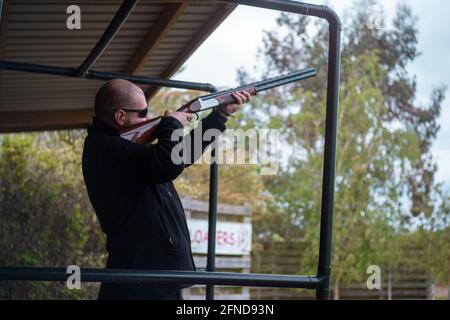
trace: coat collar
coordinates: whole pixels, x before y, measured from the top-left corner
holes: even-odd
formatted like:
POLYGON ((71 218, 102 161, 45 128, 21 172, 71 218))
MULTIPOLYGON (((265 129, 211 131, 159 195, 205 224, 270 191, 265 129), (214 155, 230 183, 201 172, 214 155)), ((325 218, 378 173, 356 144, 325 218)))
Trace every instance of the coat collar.
POLYGON ((119 131, 115 128, 99 119, 94 116, 93 119, 92 124, 88 129, 88 133, 102 133, 108 135, 120 136, 119 135, 119 131))

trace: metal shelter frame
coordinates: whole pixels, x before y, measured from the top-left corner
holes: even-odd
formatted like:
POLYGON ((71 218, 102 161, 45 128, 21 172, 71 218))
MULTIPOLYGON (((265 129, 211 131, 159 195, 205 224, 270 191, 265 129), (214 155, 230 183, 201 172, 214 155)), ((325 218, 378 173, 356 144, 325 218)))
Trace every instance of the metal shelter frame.
MULTIPOLYGON (((215 238, 217 218, 218 166, 215 161, 210 168, 209 216, 207 271, 160 271, 104 269, 81 269, 81 282, 147 283, 156 282, 199 284, 207 284, 206 299, 214 300, 214 285, 236 285, 262 287, 281 287, 315 289, 317 300, 329 299, 329 287, 331 268, 332 234, 334 191, 335 184, 337 127, 339 99, 341 21, 337 14, 327 6, 309 4, 288 0, 221 0, 226 2, 316 17, 326 20, 329 24, 329 41, 325 141, 321 212, 319 257, 317 275, 309 276, 269 275, 215 272, 215 238)), ((82 64, 77 68, 65 68, 53 66, 22 63, 0 60, 0 69, 45 74, 103 80, 122 78, 138 84, 143 84, 215 92, 216 88, 212 84, 172 80, 98 71, 90 69, 118 32, 138 2, 137 0, 124 0, 110 24, 82 64)), ((64 268, 22 267, 0 267, 0 281, 24 280, 31 281, 66 281, 69 276, 64 268)), ((0 19, 2 15, 3 0, 0 0, 0 19)))

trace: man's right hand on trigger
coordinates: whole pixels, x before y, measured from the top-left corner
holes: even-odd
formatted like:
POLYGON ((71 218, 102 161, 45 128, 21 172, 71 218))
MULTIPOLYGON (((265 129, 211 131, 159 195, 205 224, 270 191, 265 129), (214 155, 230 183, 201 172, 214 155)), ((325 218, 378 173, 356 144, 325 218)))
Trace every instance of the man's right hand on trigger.
POLYGON ((164 114, 164 117, 172 117, 176 119, 184 126, 186 125, 186 123, 194 118, 194 115, 190 113, 180 112, 167 110, 164 114))

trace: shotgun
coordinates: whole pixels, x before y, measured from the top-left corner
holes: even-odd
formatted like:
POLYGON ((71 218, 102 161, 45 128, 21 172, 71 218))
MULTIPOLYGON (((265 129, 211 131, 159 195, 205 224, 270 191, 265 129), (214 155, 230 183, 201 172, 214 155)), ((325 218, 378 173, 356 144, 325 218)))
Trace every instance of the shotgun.
MULTIPOLYGON (((175 111, 190 113, 197 113, 216 108, 219 106, 224 106, 235 102, 235 100, 231 93, 238 91, 248 91, 251 95, 255 95, 259 92, 309 78, 316 75, 316 70, 312 68, 308 68, 299 71, 256 82, 232 89, 216 92, 193 99, 175 111)), ((122 138, 138 143, 149 143, 155 140, 154 133, 162 118, 161 115, 143 122, 123 129, 119 132, 122 138)))

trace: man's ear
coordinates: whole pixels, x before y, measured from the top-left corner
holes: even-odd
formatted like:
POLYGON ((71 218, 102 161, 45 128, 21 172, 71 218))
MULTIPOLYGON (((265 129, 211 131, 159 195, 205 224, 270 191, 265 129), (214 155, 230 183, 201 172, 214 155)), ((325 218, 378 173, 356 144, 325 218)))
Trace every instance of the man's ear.
POLYGON ((121 110, 117 110, 114 114, 114 118, 117 125, 118 124, 120 126, 124 126, 126 124, 127 120, 127 114, 121 110))

